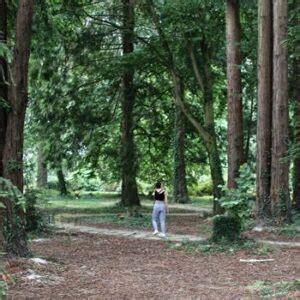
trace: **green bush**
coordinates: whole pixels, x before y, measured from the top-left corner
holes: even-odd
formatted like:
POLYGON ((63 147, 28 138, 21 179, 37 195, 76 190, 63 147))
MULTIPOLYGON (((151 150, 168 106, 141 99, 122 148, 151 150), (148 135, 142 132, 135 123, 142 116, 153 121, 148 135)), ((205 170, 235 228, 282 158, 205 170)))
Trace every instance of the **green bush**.
POLYGON ((240 220, 236 217, 234 216, 218 215, 213 218, 213 234, 211 239, 215 242, 230 241, 235 241, 239 239, 240 238, 241 228, 241 224, 240 220))
POLYGON ((59 188, 58 181, 48 181, 47 187, 50 189, 55 190, 59 190, 59 188))
POLYGON ((254 188, 254 176, 252 171, 248 165, 245 164, 240 167, 240 176, 236 179, 237 187, 236 189, 223 188, 224 196, 219 200, 222 206, 228 214, 238 219, 240 223, 243 231, 246 227, 246 226, 253 215, 253 211, 255 206, 255 197, 253 192, 254 188))
POLYGON ((189 187, 189 194, 193 196, 201 196, 212 195, 213 193, 213 186, 211 181, 209 180, 207 181, 202 181, 197 183, 190 186, 189 187))
POLYGON ((29 232, 43 232, 47 230, 49 219, 46 214, 39 209, 37 207, 38 197, 42 195, 38 191, 34 190, 30 190, 26 192, 25 197, 25 209, 26 227, 26 231, 29 232))

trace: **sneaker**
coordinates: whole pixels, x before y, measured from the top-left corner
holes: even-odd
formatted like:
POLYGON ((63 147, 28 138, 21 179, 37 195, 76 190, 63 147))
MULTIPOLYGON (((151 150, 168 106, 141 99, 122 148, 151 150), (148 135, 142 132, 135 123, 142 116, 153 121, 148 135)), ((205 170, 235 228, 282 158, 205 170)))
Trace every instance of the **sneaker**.
POLYGON ((166 238, 166 234, 162 233, 161 234, 160 232, 159 237, 164 238, 166 238))
POLYGON ((156 235, 160 232, 156 230, 155 230, 153 233, 153 235, 156 235))

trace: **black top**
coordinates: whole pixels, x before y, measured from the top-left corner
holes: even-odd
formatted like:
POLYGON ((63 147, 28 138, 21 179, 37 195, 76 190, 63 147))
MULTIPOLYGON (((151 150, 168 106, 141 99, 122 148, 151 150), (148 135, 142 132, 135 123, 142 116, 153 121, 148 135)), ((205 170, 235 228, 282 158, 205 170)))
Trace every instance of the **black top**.
POLYGON ((154 199, 158 201, 164 201, 165 199, 165 191, 163 190, 158 190, 160 191, 155 190, 155 192, 154 199))

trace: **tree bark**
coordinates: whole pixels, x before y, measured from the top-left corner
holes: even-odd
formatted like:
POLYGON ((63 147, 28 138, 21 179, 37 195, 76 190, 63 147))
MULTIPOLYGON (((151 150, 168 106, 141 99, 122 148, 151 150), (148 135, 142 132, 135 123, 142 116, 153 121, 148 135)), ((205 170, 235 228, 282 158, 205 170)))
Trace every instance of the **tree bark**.
MULTIPOLYGON (((295 101, 295 107, 294 116, 295 124, 294 133, 295 131, 294 143, 298 149, 297 153, 294 159, 293 166, 294 164, 293 189, 293 208, 300 214, 300 148, 299 150, 300 145, 300 75, 299 77, 300 71, 300 64, 299 55, 297 55, 293 64, 293 84, 292 88, 295 101)), ((299 7, 300 1, 296 0, 294 3, 294 9, 297 9, 299 7)), ((299 54, 300 48, 299 43, 296 47, 295 52, 299 54)), ((295 22, 294 26, 299 26, 299 17, 295 22)))
POLYGON ((272 0, 259 0, 258 7, 258 96, 257 119, 257 139, 256 184, 257 188, 256 207, 256 213, 257 219, 261 221, 265 218, 271 218, 271 213, 270 186, 271 184, 271 151, 272 135, 271 131, 272 125, 272 54, 272 47, 273 43, 272 38, 272 0))
MULTIPOLYGON (((5 143, 6 125, 7 121, 6 120, 7 116, 6 115, 6 110, 3 103, 7 102, 7 84, 8 80, 7 75, 7 65, 6 61, 4 57, 0 57, 0 176, 3 176, 3 152, 5 143)), ((5 0, 0 0, 0 43, 7 43, 7 5, 5 0)))
POLYGON ((289 136, 288 127, 288 75, 287 52, 287 47, 284 43, 287 38, 287 1, 278 0, 274 0, 273 13, 274 18, 273 27, 273 35, 274 39, 273 50, 273 94, 272 123, 272 137, 271 188, 271 192, 270 193, 272 201, 271 206, 272 216, 277 222, 281 222, 290 219, 290 213, 289 180, 289 163, 287 159, 288 141, 289 136))
MULTIPOLYGON (((23 189, 23 140, 25 113, 28 99, 28 68, 30 52, 31 34, 31 28, 33 16, 33 12, 34 0, 20 0, 17 14, 16 29, 16 40, 13 59, 11 66, 11 75, 9 79, 10 84, 8 90, 8 98, 10 109, 7 114, 7 125, 5 139, 5 144, 3 154, 3 174, 5 178, 10 180, 22 193, 23 189)), ((7 247, 7 252, 20 256, 24 256, 29 254, 26 241, 24 210, 20 206, 13 203, 8 199, 5 200, 6 210, 6 220, 10 228, 10 238, 7 247)))
MULTIPOLYGON (((136 179, 137 167, 134 138, 134 112, 135 97, 134 74, 134 67, 127 62, 123 73, 122 80, 123 99, 122 100, 122 117, 121 130, 122 134, 121 141, 121 163, 122 187, 121 204, 125 206, 140 206, 140 202, 138 194, 136 179)), ((134 0, 122 0, 123 6, 123 21, 122 42, 123 54, 125 59, 128 54, 130 55, 134 50, 134 0)))
POLYGON ((242 93, 241 86, 241 52, 240 48, 241 38, 241 31, 239 11, 239 0, 226 0, 226 30, 227 52, 227 70, 228 92, 228 127, 227 131, 228 147, 228 183, 227 181, 228 188, 235 188, 237 187, 235 179, 239 176, 239 169, 244 160, 243 137, 243 117, 241 93, 242 93))
POLYGON ((68 191, 67 192, 67 187, 65 177, 61 166, 60 166, 57 171, 56 173, 57 173, 58 182, 60 194, 63 195, 67 195, 68 191))
MULTIPOLYGON (((295 210, 299 213, 300 213, 300 153, 297 153, 297 155, 294 159, 294 175, 293 182, 294 180, 293 191, 293 206, 295 210)), ((295 101, 296 99, 295 108, 295 116, 296 122, 295 135, 295 139, 294 143, 299 147, 300 143, 300 89, 299 74, 300 68, 298 62, 298 73, 296 73, 298 77, 298 84, 295 88, 295 101)))
POLYGON ((202 52, 205 59, 204 66, 204 88, 203 92, 204 104, 204 125, 206 130, 209 134, 209 137, 206 142, 206 147, 208 151, 209 162, 211 173, 213 185, 213 193, 214 199, 213 210, 214 214, 220 214, 224 213, 224 209, 221 206, 218 201, 222 196, 222 187, 224 183, 222 172, 222 168, 220 158, 220 154, 218 148, 217 141, 217 137, 215 129, 215 122, 213 102, 213 81, 209 63, 209 55, 207 47, 205 43, 202 43, 202 52))
MULTIPOLYGON (((0 57, 0 177, 3 177, 3 152, 5 143, 6 123, 6 110, 3 103, 7 102, 7 84, 8 80, 7 75, 7 65, 6 61, 4 57, 0 57)), ((0 43, 7 43, 7 5, 5 0, 0 0, 0 43)), ((0 207, 0 252, 5 252, 4 226, 5 210, 0 207)), ((0 206, 1 206, 2 199, 0 199, 0 206)))
MULTIPOLYGON (((186 179, 185 157, 184 153, 185 143, 185 119, 184 115, 182 111, 176 101, 175 106, 175 113, 174 136, 174 174, 173 197, 173 201, 177 203, 188 203, 189 201, 186 179)), ((180 79, 175 82, 178 84, 175 88, 175 97, 181 97, 182 101, 184 96, 183 84, 180 79)))
POLYGON ((38 151, 38 161, 37 180, 37 187, 39 188, 43 188, 47 186, 48 182, 47 164, 45 160, 45 156, 44 156, 42 147, 39 144, 38 151))
MULTIPOLYGON (((296 102, 295 105, 295 118, 296 122, 295 135, 295 140, 294 142, 297 147, 300 147, 300 85, 299 74, 300 70, 299 59, 297 62, 297 79, 294 93, 296 102)), ((294 187, 293 198, 294 206, 297 212, 300 212, 300 153, 300 149, 299 151, 294 159, 294 187)))

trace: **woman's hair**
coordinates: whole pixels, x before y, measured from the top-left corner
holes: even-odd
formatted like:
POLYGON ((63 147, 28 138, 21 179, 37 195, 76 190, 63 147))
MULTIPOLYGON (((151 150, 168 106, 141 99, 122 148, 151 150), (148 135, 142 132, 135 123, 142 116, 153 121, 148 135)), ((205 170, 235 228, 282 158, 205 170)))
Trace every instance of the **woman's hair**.
POLYGON ((161 188, 161 182, 157 182, 155 185, 156 188, 161 188))

